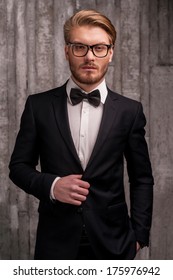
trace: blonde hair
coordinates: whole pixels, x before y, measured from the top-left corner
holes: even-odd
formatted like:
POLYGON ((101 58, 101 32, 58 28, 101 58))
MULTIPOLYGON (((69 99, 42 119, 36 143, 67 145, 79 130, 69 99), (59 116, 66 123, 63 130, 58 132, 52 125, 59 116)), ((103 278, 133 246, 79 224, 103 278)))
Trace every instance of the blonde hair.
POLYGON ((105 30, 107 33, 110 39, 112 45, 113 44, 114 45, 116 38, 116 32, 115 28, 109 19, 104 15, 94 10, 81 10, 73 15, 73 16, 66 21, 64 25, 64 37, 66 44, 69 43, 70 39, 70 32, 72 28, 82 26, 88 25, 93 26, 99 27, 105 30))

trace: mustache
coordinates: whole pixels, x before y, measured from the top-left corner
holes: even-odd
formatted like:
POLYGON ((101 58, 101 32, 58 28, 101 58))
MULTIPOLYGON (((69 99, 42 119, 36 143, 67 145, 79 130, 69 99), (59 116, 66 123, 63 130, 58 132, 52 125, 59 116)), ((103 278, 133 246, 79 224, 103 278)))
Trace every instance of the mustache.
POLYGON ((98 66, 96 64, 89 62, 87 62, 82 64, 81 63, 80 68, 83 67, 87 66, 92 67, 98 69, 98 66))

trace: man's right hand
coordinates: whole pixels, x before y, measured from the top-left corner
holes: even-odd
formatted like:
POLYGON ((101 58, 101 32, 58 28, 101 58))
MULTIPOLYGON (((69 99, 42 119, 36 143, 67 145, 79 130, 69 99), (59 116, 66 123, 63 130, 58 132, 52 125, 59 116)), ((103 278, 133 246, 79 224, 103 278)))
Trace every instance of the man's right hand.
POLYGON ((82 202, 86 200, 87 194, 88 196, 90 184, 88 182, 81 180, 82 176, 83 175, 69 175, 59 179, 55 184, 53 192, 54 194, 55 199, 61 202, 66 203, 72 204, 78 206, 80 206, 82 202))

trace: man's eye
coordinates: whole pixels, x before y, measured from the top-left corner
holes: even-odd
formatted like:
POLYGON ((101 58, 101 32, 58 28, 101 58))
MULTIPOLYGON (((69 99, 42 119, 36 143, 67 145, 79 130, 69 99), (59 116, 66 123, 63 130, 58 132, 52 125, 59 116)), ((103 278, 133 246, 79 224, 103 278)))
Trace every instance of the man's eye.
POLYGON ((102 45, 97 45, 99 46, 95 46, 95 50, 99 52, 100 51, 106 50, 105 49, 106 47, 102 45))
POLYGON ((75 49, 78 50, 84 50, 85 48, 85 46, 81 45, 75 45, 75 49))

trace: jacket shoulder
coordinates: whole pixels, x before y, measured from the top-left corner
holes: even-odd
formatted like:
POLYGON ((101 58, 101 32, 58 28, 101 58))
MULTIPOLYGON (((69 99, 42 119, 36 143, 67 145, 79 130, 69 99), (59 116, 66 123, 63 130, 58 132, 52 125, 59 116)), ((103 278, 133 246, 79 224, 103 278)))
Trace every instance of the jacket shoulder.
POLYGON ((120 105, 121 109, 127 111, 127 112, 131 111, 135 112, 134 111, 142 110, 143 112, 143 107, 141 102, 133 99, 126 96, 124 96, 119 93, 113 91, 109 89, 108 88, 108 93, 111 99, 114 100, 118 101, 119 103, 119 107, 120 105))
POLYGON ((138 105, 141 103, 140 101, 130 98, 119 93, 113 91, 108 88, 108 92, 111 96, 112 98, 117 99, 125 103, 131 104, 138 105))
POLYGON ((66 92, 66 82, 64 85, 54 88, 51 89, 46 91, 32 94, 28 96, 28 99, 35 101, 41 101, 39 100, 43 101, 45 98, 45 100, 49 99, 53 96, 55 95, 56 96, 60 96, 66 92))

